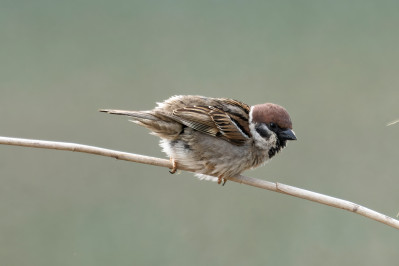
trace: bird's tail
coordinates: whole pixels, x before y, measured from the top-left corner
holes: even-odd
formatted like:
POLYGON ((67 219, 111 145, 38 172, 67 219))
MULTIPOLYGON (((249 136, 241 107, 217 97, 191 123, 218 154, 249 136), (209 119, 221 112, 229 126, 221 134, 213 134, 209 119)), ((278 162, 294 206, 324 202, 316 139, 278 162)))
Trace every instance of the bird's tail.
POLYGON ((128 116, 132 118, 132 120, 136 120, 139 121, 143 119, 150 120, 157 120, 157 118, 148 111, 133 111, 123 110, 105 109, 101 109, 98 111, 107 113, 111 114, 122 115, 124 115, 128 116))
POLYGON ((156 135, 162 138, 170 138, 172 139, 179 135, 182 130, 182 125, 173 120, 166 115, 158 114, 154 114, 153 111, 132 111, 122 110, 104 109, 100 109, 99 112, 105 112, 110 114, 125 115, 131 118, 130 121, 147 128, 151 130, 151 134, 156 135))

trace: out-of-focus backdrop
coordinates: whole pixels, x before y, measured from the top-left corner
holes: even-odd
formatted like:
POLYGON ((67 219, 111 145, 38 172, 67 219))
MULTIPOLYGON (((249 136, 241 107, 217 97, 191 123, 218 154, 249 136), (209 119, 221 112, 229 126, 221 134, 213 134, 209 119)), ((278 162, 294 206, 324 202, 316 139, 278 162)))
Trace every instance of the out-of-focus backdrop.
MULTIPOLYGON (((399 118, 399 3, 395 1, 162 1, 44 1, 6 1, 0 4, 0 135, 81 143, 165 158, 158 145, 158 139, 124 118, 96 112, 100 108, 143 110, 153 108, 156 102, 177 94, 194 94, 238 99, 249 104, 272 102, 285 106, 290 112, 298 139, 264 167, 244 173, 250 176, 297 186, 356 202, 394 217, 399 211, 399 125, 386 127, 387 122, 399 118)), ((399 231, 351 213, 283 195, 229 182, 223 187, 210 182, 199 181, 189 172, 171 176, 166 169, 78 153, 0 146, 0 259, 2 265, 362 265, 385 265, 398 263, 399 231)))

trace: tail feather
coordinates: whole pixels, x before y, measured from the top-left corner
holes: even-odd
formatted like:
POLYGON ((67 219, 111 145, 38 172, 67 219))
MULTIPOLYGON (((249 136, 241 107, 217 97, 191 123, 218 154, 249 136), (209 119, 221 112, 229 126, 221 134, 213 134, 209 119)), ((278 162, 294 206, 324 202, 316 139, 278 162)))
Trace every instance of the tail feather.
POLYGON ((130 121, 147 128, 151 131, 151 134, 158 136, 162 138, 171 139, 175 139, 182 131, 183 125, 180 123, 173 120, 166 115, 162 114, 153 114, 152 111, 131 111, 123 110, 105 109, 100 109, 99 111, 111 114, 122 115, 130 116, 131 120, 130 121))
POLYGON ((130 117, 134 119, 132 120, 139 120, 143 119, 152 120, 157 120, 157 118, 148 111, 133 111, 123 110, 105 109, 101 109, 98 111, 112 114, 121 115, 125 115, 130 117))

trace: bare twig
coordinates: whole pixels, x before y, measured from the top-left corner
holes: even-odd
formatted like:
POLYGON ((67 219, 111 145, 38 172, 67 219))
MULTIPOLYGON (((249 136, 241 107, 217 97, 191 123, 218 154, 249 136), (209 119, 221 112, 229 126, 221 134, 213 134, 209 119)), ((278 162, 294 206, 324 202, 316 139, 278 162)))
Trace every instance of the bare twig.
POLYGON ((393 124, 399 123, 399 119, 392 121, 386 125, 388 126, 395 125, 393 124))
MULTIPOLYGON (((232 177, 228 178, 229 180, 240 183, 285 194, 319 203, 337 208, 343 209, 377 221, 398 229, 399 229, 399 221, 391 217, 382 214, 375 211, 352 202, 340 199, 303 189, 279 183, 271 182, 240 175, 241 176, 232 177)), ((3 137, 0 137, 0 144, 20 146, 39 148, 63 150, 88 153, 104 156, 112 157, 117 159, 158 166, 169 168, 172 168, 172 164, 169 160, 134 154, 107 149, 91 146, 72 143, 48 141, 27 139, 3 137)), ((178 168, 182 170, 188 170, 186 169, 178 168)))

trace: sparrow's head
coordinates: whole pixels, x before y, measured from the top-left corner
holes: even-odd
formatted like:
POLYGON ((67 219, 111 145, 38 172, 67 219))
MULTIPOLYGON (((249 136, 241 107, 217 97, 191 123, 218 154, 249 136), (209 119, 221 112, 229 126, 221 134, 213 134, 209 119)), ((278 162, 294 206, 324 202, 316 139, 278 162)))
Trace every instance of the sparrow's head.
POLYGON ((251 108, 250 115, 250 127, 251 133, 254 139, 254 144, 261 149, 269 149, 269 158, 273 157, 279 151, 286 146, 286 140, 297 140, 296 136, 292 128, 292 123, 289 115, 285 108, 273 103, 266 103, 264 104, 256 105, 251 108))

